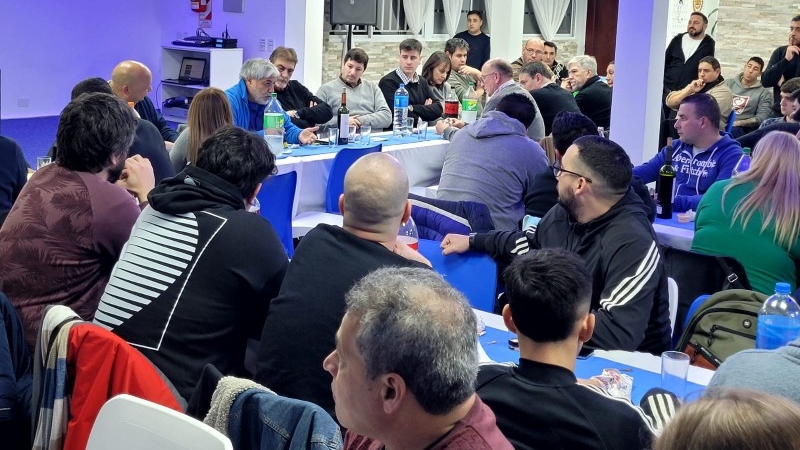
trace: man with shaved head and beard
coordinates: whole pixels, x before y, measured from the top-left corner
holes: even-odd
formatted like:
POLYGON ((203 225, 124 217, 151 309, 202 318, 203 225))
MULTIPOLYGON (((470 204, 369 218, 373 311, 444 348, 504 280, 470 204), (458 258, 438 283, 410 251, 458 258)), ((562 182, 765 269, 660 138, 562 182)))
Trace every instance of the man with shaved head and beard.
POLYGON ((322 361, 335 349, 335 335, 345 311, 345 293, 359 280, 374 270, 384 267, 427 267, 431 264, 418 253, 397 240, 399 227, 410 217, 411 206, 407 199, 408 181, 406 171, 394 157, 384 153, 373 153, 359 159, 346 173, 343 192, 339 200, 339 208, 343 218, 343 227, 320 224, 303 237, 290 264, 279 294, 270 304, 262 335, 256 368, 255 380, 281 395, 313 402, 335 415, 330 376, 322 367, 322 361))

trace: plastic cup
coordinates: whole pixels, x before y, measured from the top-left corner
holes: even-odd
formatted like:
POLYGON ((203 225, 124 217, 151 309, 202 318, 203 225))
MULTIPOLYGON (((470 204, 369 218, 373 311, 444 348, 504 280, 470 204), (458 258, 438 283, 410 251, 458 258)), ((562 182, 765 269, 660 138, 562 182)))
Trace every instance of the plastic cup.
POLYGON ((683 399, 685 395, 688 371, 690 363, 690 357, 685 353, 677 351, 667 351, 662 353, 661 358, 662 365, 661 370, 662 379, 661 384, 662 389, 669 391, 676 395, 679 399, 683 399))
POLYGON ((371 139, 371 126, 369 125, 361 125, 361 143, 366 146, 370 145, 371 139))
POLYGON ((38 156, 36 159, 36 166, 37 170, 51 163, 52 162, 51 157, 47 156, 38 156))
POLYGON ((332 147, 336 146, 338 142, 339 132, 338 128, 334 127, 332 127, 328 129, 328 147, 332 147))

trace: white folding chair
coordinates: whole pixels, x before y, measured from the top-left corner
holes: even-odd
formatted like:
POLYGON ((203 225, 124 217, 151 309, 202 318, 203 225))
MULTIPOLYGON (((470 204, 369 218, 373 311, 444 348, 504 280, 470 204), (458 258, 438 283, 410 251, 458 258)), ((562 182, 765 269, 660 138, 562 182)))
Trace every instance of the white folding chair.
POLYGON ((669 314, 671 327, 671 331, 674 332, 676 321, 678 305, 678 287, 677 282, 673 279, 668 277, 668 287, 669 309, 669 314))
POLYGON ((217 430, 189 416, 161 405, 126 394, 121 394, 106 402, 100 411, 91 431, 86 450, 105 450, 109 449, 122 450, 156 449, 163 450, 234 450, 231 441, 217 430))

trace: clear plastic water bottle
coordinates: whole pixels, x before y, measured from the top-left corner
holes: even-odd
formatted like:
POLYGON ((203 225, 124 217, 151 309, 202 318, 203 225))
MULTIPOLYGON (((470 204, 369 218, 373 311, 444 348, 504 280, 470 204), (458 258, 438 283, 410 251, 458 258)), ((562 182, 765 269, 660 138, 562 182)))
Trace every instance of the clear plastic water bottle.
POLYGON ((277 98, 277 93, 272 92, 270 99, 267 104, 264 111, 264 136, 271 152, 277 156, 283 154, 284 122, 284 112, 277 98))
POLYGON ((474 89, 474 85, 471 81, 467 90, 462 99, 462 121, 466 123, 471 123, 477 121, 478 103, 478 97, 474 89))
POLYGON ((796 339, 800 333, 800 307, 790 295, 790 284, 785 282, 777 282, 775 288, 775 294, 768 298, 759 310, 756 341, 756 349, 773 349, 783 346, 796 339))
POLYGON ((740 158, 733 170, 731 175, 736 175, 746 171, 749 169, 751 161, 751 150, 748 146, 743 149, 743 154, 740 158))
POLYGON ((408 114, 409 97, 406 89, 404 83, 400 83, 399 88, 395 91, 394 98, 393 136, 397 137, 401 137, 405 134, 407 134, 405 129, 406 125, 406 121, 408 114))

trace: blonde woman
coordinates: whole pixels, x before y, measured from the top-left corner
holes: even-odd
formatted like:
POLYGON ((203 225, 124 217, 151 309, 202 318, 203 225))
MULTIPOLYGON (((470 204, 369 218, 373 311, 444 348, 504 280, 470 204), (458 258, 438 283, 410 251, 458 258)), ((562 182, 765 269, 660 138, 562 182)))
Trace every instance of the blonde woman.
POLYGON ((653 447, 654 450, 779 450, 800 449, 800 406, 790 400, 758 392, 742 390, 709 390, 703 398, 685 405, 667 425, 653 447))
POLYGON ((210 87, 202 90, 192 100, 188 113, 187 127, 179 136, 170 152, 170 159, 176 173, 181 172, 186 164, 197 160, 197 153, 203 141, 224 126, 233 124, 233 117, 229 101, 223 90, 216 88, 210 87))
POLYGON ((754 150, 754 155, 749 169, 733 178, 714 183, 705 194, 698 206, 692 250, 701 253, 732 256, 742 263, 753 290, 772 295, 776 281, 788 282, 796 289, 796 263, 800 262, 800 159, 800 142, 793 134, 773 130, 760 140, 754 150))

